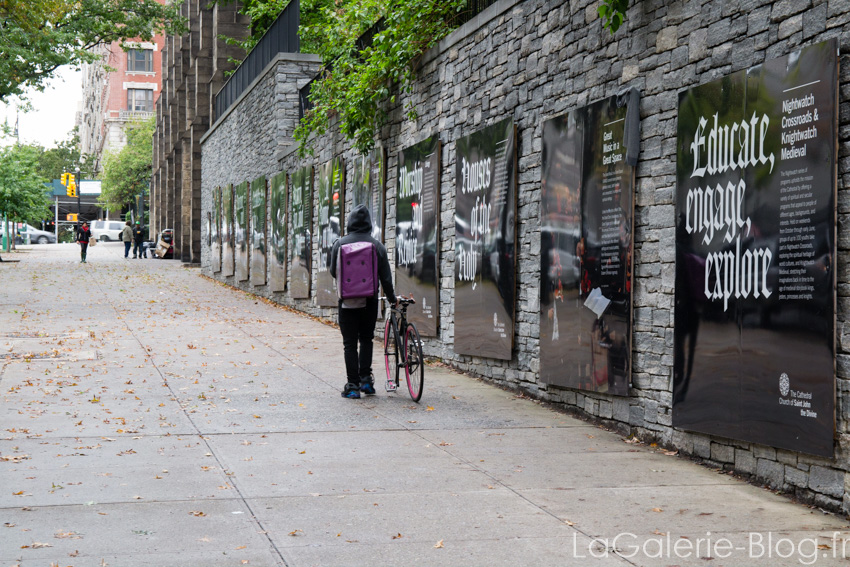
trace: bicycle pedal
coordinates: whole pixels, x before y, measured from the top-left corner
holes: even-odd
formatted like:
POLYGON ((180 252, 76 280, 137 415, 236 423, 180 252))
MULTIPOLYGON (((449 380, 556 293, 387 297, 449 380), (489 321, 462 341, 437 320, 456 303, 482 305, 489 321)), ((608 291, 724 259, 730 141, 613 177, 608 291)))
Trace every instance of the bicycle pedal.
POLYGON ((394 381, 387 381, 386 386, 386 391, 388 392, 395 391, 397 390, 397 386, 394 381))

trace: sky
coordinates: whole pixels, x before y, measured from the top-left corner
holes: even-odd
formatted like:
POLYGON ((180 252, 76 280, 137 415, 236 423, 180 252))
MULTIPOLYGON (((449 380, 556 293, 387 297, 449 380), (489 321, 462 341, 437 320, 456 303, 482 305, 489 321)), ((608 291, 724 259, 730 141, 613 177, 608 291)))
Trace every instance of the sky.
MULTIPOLYGON (((82 72, 73 70, 68 65, 58 70, 56 76, 48 82, 44 92, 31 92, 29 98, 33 111, 19 113, 19 133, 21 142, 41 145, 47 148, 57 147, 56 141, 64 141, 73 128, 78 104, 82 99, 82 72)), ((14 127, 16 116, 16 101, 12 100, 7 104, 0 103, 0 121, 7 121, 10 127, 14 127)), ((6 144, 14 141, 5 140, 6 144)))

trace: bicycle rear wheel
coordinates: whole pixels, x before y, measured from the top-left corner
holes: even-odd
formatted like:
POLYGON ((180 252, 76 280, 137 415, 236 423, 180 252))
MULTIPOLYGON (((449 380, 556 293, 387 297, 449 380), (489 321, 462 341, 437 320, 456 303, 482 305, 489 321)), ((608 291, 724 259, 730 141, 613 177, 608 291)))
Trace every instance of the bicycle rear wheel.
POLYGON ((397 332, 391 317, 387 317, 384 336, 384 350, 387 378, 388 383, 393 381, 397 388, 399 380, 398 347, 397 332))
POLYGON ((413 324, 409 324, 405 334, 404 346, 405 352, 404 363, 406 378, 408 385, 409 392, 414 402, 418 402, 422 396, 424 380, 424 359, 420 337, 416 328, 413 324))

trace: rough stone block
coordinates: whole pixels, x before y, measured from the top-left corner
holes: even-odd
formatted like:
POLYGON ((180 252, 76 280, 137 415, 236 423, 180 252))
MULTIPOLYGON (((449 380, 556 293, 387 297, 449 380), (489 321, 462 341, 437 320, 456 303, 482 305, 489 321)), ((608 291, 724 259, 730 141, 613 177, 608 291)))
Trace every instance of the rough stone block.
POLYGON ((786 465, 785 468, 785 481, 786 483, 797 487, 804 488, 808 486, 808 473, 795 467, 786 465))
POLYGON ((817 466, 812 466, 809 472, 809 487, 814 491, 838 498, 843 497, 845 482, 845 472, 834 469, 817 466))
POLYGON ((757 459, 756 476, 770 486, 776 488, 781 488, 784 483, 784 465, 773 460, 763 459, 757 459))
POLYGON ((693 437, 693 451, 695 455, 704 458, 711 458, 711 440, 706 436, 698 435, 693 437))
POLYGON ((710 458, 716 461, 726 463, 731 463, 735 462, 735 451, 733 446, 712 442, 710 448, 710 458))
POLYGON ((735 449, 735 469, 741 473, 752 474, 756 473, 756 459, 750 451, 739 449, 735 449))

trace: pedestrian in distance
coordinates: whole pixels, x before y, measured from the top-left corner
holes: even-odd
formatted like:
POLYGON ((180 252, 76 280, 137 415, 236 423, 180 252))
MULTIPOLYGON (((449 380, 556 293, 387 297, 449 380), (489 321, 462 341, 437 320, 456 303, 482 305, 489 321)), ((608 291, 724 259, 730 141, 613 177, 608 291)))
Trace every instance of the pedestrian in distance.
POLYGON ((133 240, 134 244, 133 251, 133 259, 147 257, 146 250, 143 246, 145 232, 139 220, 137 220, 133 229, 133 240))
POLYGON ((78 226, 76 230, 76 240, 81 248, 81 263, 86 263, 87 249, 89 245, 92 235, 87 222, 83 221, 82 225, 78 226))
POLYGON ((358 205, 350 213, 347 225, 347 235, 333 243, 330 260, 330 273, 337 281, 337 286, 340 297, 338 319, 343 342, 347 382, 342 392, 342 397, 357 399, 362 392, 368 395, 375 395, 374 380, 372 369, 373 340, 378 311, 378 281, 392 305, 397 301, 393 289, 391 270, 385 246, 371 236, 372 224, 369 209, 364 205, 358 205))
POLYGON ((130 250, 133 240, 133 231, 130 221, 126 221, 125 227, 123 228, 121 236, 125 247, 124 252, 124 258, 128 260, 130 250))

